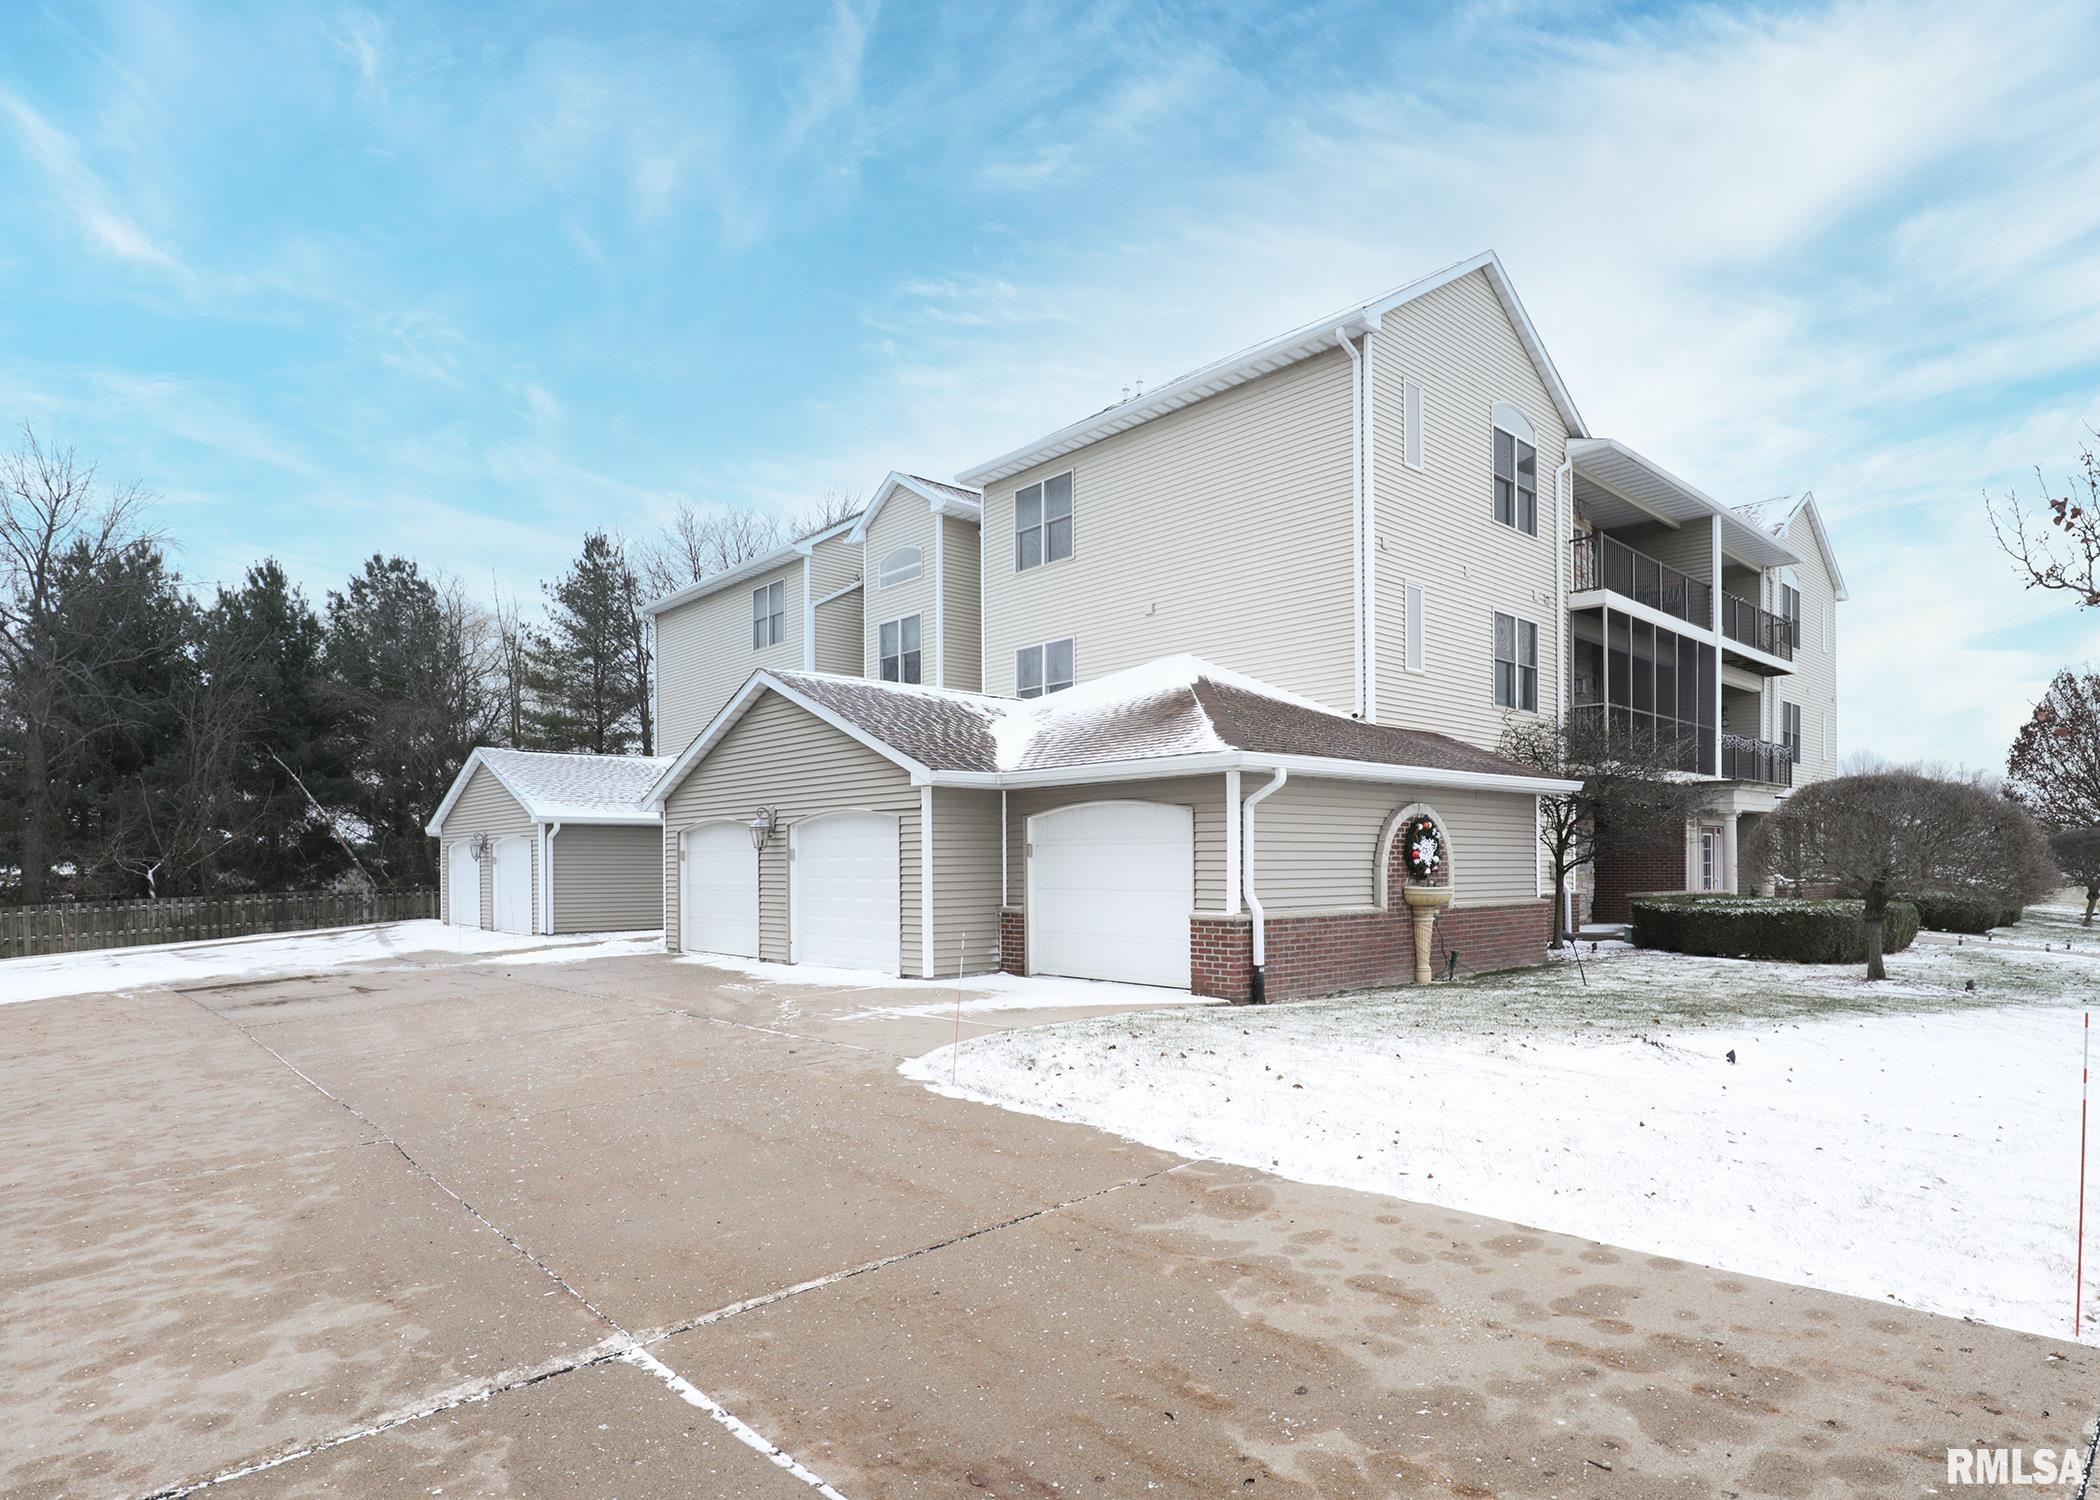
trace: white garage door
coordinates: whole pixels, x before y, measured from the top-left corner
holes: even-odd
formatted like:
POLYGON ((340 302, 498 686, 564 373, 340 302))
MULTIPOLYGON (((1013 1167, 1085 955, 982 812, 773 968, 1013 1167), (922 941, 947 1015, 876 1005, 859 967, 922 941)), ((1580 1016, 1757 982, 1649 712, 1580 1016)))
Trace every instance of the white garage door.
POLYGON ((681 909, 681 947, 689 951, 757 957, 759 953, 759 857, 748 826, 738 823, 717 823, 689 829, 683 833, 683 905, 681 909))
POLYGON ((898 819, 882 814, 842 813, 801 820, 790 828, 791 883, 790 908, 792 957, 796 963, 901 973, 898 819))
POLYGON ((1193 908, 1193 813, 1189 807, 1145 802, 1115 802, 1084 805, 1035 816, 1028 820, 1027 936, 1030 972, 1188 988, 1191 980, 1189 919, 1193 908))
POLYGON ((481 919, 480 906, 480 865, 473 855, 471 841, 461 840, 449 845, 447 859, 447 920, 453 925, 479 929, 481 919))
POLYGON ((498 841, 493 847, 492 901, 494 926, 497 931, 523 934, 531 932, 531 842, 529 838, 513 837, 498 841))

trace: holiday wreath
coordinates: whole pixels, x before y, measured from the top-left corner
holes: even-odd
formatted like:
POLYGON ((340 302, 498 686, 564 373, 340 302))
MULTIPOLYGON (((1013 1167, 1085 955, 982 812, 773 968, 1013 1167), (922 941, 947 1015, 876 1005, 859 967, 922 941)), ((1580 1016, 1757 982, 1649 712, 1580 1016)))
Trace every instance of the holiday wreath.
POLYGON ((1408 820, 1402 832, 1402 842, 1408 873, 1412 879, 1424 881, 1432 879, 1443 866, 1445 855, 1443 835, 1433 819, 1426 814, 1419 814, 1408 820))

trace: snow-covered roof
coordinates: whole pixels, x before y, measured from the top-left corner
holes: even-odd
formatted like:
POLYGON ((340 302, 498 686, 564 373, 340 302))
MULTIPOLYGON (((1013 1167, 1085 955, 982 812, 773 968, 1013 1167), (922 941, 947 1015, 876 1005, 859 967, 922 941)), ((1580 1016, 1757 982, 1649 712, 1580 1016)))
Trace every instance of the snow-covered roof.
POLYGON ((1805 517, 1809 524, 1811 533, 1833 587, 1835 599, 1842 601, 1849 599, 1849 592, 1837 563, 1834 551, 1812 491, 1804 491, 1800 496, 1781 496, 1747 503, 1734 508, 1749 524, 1762 528, 1781 540, 1788 539, 1796 520, 1805 517))
POLYGON ((657 778, 672 764, 672 756, 623 756, 538 752, 498 747, 479 747, 469 757, 425 828, 430 835, 440 836, 444 821, 478 768, 485 768, 534 821, 610 824, 653 824, 659 820, 654 809, 644 801, 657 778))
POLYGON ((1416 778, 1527 792, 1548 792, 1566 787, 1540 772, 1441 734, 1365 722, 1190 655, 1161 659, 1041 698, 1025 700, 816 673, 761 670, 658 780, 650 799, 659 805, 763 691, 775 691, 890 758, 922 781, 955 784, 1028 784, 1035 781, 1085 779, 1088 770, 1132 772, 1159 763, 1163 775, 1178 767, 1228 769, 1244 764, 1296 764, 1308 774, 1351 774, 1343 767, 1374 768, 1392 780, 1416 778))
POLYGON ((899 492, 912 493, 925 500, 936 514, 952 514, 974 523, 982 521, 981 492, 899 471, 892 471, 878 487, 875 495, 860 515, 848 538, 853 543, 862 543, 883 506, 899 492))
POLYGON ((980 487, 1189 405, 1237 385, 1336 347, 1336 338, 1379 328, 1383 315, 1480 270, 1484 274, 1528 352, 1570 433, 1584 437, 1588 431, 1495 251, 1489 250, 1211 363, 1107 408, 958 475, 963 483, 980 487))

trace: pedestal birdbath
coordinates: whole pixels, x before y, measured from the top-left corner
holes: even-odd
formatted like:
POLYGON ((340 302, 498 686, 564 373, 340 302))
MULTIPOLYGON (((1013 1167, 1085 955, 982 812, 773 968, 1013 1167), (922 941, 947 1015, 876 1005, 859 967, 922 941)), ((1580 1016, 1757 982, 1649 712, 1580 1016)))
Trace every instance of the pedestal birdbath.
POLYGON ((1444 832, 1427 812, 1411 816, 1402 830, 1401 847, 1408 879, 1401 894, 1412 915, 1415 984, 1426 985, 1432 982, 1432 941, 1436 912, 1450 903, 1452 894, 1450 884, 1432 884, 1446 863, 1448 845, 1444 832))
POLYGON ((1430 886, 1410 884, 1403 889, 1403 898, 1412 916, 1414 959, 1414 983, 1423 986, 1432 982, 1432 942, 1435 918, 1438 910, 1449 905, 1452 890, 1447 886, 1430 886))

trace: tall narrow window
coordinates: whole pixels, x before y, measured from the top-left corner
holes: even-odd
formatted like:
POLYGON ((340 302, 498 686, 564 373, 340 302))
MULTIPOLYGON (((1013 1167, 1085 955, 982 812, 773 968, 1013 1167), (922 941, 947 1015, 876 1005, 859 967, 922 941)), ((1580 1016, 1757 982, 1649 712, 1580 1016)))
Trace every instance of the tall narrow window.
POLYGON ((1423 393, 1421 387, 1411 379, 1403 381, 1403 461, 1408 467, 1419 470, 1425 467, 1423 435, 1423 393))
POLYGON ((1537 535, 1537 459, 1535 438, 1529 421, 1507 403, 1496 403, 1493 437, 1493 519, 1530 535, 1537 535))
POLYGON ((1535 713, 1538 703, 1538 637, 1535 623, 1497 612, 1494 617, 1495 705, 1535 713))
POLYGON ((1033 698, 1070 688, 1075 678, 1075 642, 1069 638, 1020 649, 1016 656, 1016 693, 1019 698, 1033 698))
POLYGON ((879 626, 879 673, 882 680, 914 684, 922 683, 921 616, 914 614, 879 626))
POLYGON ((1834 603, 1827 602, 1819 605, 1819 616, 1821 625, 1824 653, 1829 654, 1834 653, 1834 603))
POLYGON ((1802 601, 1800 591, 1791 585, 1781 585, 1781 613, 1787 624, 1789 644, 1793 649, 1799 649, 1803 643, 1802 618, 1802 601))
POLYGON ((1426 671, 1426 590, 1421 584, 1407 584, 1405 594, 1405 665, 1407 670, 1417 672, 1426 671))
POLYGON ((761 585, 753 590, 752 642, 754 649, 763 649, 769 646, 780 644, 784 637, 784 581, 776 581, 768 585, 761 585))
POLYGON ((1015 567, 1018 572, 1070 557, 1073 549, 1072 474, 1066 473, 1040 481, 1015 493, 1015 567))
POLYGON ((1786 702, 1783 706, 1783 742, 1794 762, 1798 763, 1802 758, 1802 728, 1801 705, 1786 702))

